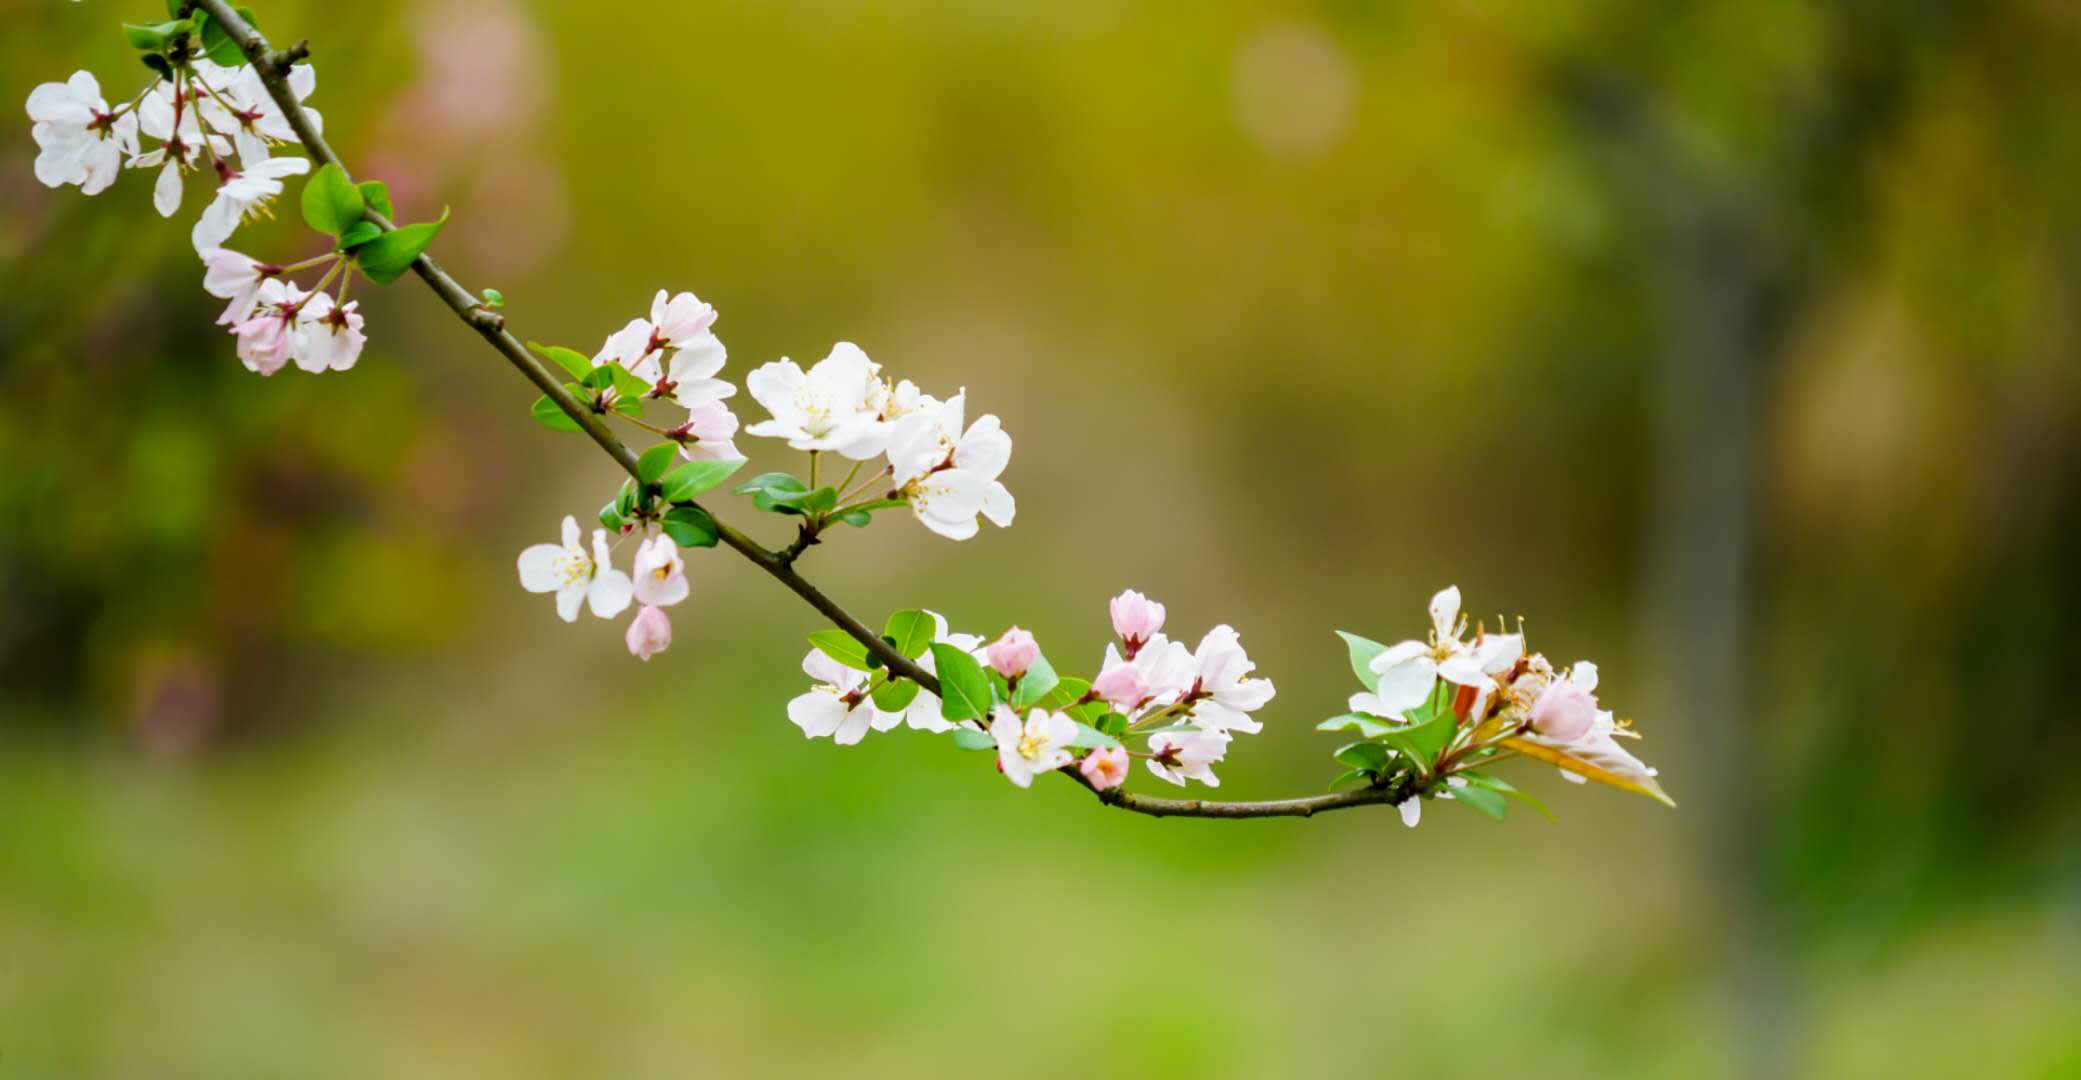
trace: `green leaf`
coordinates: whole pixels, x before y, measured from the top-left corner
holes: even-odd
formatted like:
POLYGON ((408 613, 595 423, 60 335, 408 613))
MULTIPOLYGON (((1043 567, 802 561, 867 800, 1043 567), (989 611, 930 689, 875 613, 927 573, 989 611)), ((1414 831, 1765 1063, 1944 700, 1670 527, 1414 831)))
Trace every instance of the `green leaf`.
POLYGON ((1095 726, 1105 733, 1116 736, 1124 734, 1129 722, 1125 715, 1117 712, 1107 712, 1098 722, 1095 726))
POLYGON ((657 484, 662 480, 666 472, 679 458, 677 445, 669 442, 649 448, 638 457, 638 474, 644 484, 657 484))
POLYGON ((504 296, 498 289, 487 287, 481 291, 484 304, 492 308, 502 308, 504 304, 504 296))
POLYGON ((163 51, 173 39, 193 31, 194 23, 188 19, 176 19, 149 24, 127 23, 121 25, 127 42, 134 48, 154 52, 163 51))
POLYGON ((593 391, 604 391, 613 386, 616 380, 615 369, 620 365, 613 363, 593 367, 589 367, 580 378, 581 385, 593 391))
POLYGON ((633 514, 639 502, 637 490, 632 480, 625 480, 618 491, 616 502, 618 509, 625 515, 633 514))
MULTIPOLYGON (((199 25, 203 50, 207 59, 221 66, 235 68, 244 64, 246 59, 242 50, 225 28, 203 11, 197 10, 194 17, 199 25)), ((250 25, 258 26, 249 8, 240 7, 235 9, 236 13, 250 25)), ((177 4, 169 4, 170 8, 177 10, 177 4)))
POLYGON ((545 345, 531 341, 527 343, 529 349, 554 362, 568 372, 573 379, 584 381, 594 370, 591 360, 575 350, 559 346, 545 345))
POLYGON ((1345 786, 1356 784, 1370 784, 1374 778, 1374 774, 1364 769, 1352 769, 1333 779, 1329 785, 1329 790, 1333 791, 1345 786))
POLYGON ((1551 821, 1556 820, 1554 816, 1541 800, 1517 788, 1505 781, 1487 774, 1470 770, 1462 770, 1455 774, 1465 779, 1472 785, 1478 786, 1521 801, 1551 821))
POLYGON ((629 371, 617 362, 605 366, 612 375, 612 388, 621 400, 638 400, 651 389, 651 385, 629 371))
POLYGON ((981 667, 974 658, 957 647, 943 643, 934 643, 930 647, 941 688, 940 698, 943 718, 952 721, 981 720, 988 715, 994 703, 990 685, 981 667))
POLYGON ((316 231, 337 237, 363 219, 366 209, 361 193, 336 164, 328 163, 318 168, 305 182, 301 194, 301 208, 305 222, 316 231))
POLYGON ((1077 734, 1072 743, 1073 746, 1093 749, 1117 747, 1121 745, 1117 739, 1089 725, 1080 723, 1077 725, 1077 734))
MULTIPOLYGON (((553 399, 545 395, 536 400, 532 407, 532 416, 539 423, 552 430, 563 431, 578 431, 582 430, 578 423, 562 410, 553 399)), ((568 384, 566 388, 575 392, 578 388, 568 384)))
POLYGON ((378 180, 368 180, 360 183, 358 187, 367 207, 386 218, 394 218, 395 210, 389 197, 386 183, 378 180))
POLYGON ((714 547, 719 541, 720 531, 712 517, 698 507, 673 507, 666 513, 660 523, 661 528, 679 547, 714 547))
MULTIPOLYGON (((1090 681, 1077 677, 1061 677, 1052 689, 1036 702, 1044 708, 1059 710, 1070 708, 1090 691, 1090 681)), ((1104 705, 1097 698, 1087 704, 1104 705)))
POLYGON ((853 509, 837 516, 835 520, 857 528, 863 528, 871 523, 871 514, 863 509, 853 509))
POLYGON ((875 688, 871 696, 877 708, 890 713, 899 712, 908 707, 920 692, 918 684, 902 679, 897 679, 883 683, 875 688))
POLYGON ((381 235, 381 228, 371 221, 361 220, 352 224, 340 235, 336 248, 342 252, 346 252, 381 235))
POLYGON ((622 515, 617 501, 611 501, 603 505, 598 516, 600 523, 611 532, 618 535, 628 520, 622 515))
POLYGON ((1364 770, 1377 774, 1385 773, 1388 767, 1389 757, 1387 749, 1377 742, 1360 741, 1347 744, 1337 749, 1332 755, 1335 760, 1352 768, 1364 770))
POLYGON ((358 247, 355 256, 357 264, 365 275, 378 284, 390 283, 403 274, 434 240, 450 216, 446 208, 435 222, 419 223, 400 227, 358 247))
POLYGON ((800 497, 795 504, 805 513, 824 513, 836 508, 838 493, 834 487, 824 486, 811 491, 800 497))
POLYGON ((145 53, 140 56, 141 62, 155 73, 162 79, 171 80, 175 77, 172 67, 164 56, 156 53, 145 53))
POLYGON ((691 500, 715 487, 736 473, 746 462, 741 459, 729 461, 689 461, 665 474, 662 482, 663 496, 668 502, 681 502, 691 500))
POLYGON ((1321 721, 1317 726, 1317 730, 1328 732, 1355 730, 1361 735, 1367 738, 1376 738, 1393 729, 1390 725, 1381 722, 1367 715, 1358 713, 1347 713, 1321 721))
POLYGON ((1451 801, 1482 813, 1496 820, 1503 820, 1507 811, 1507 804, 1503 796, 1495 792, 1469 784, 1468 786, 1451 789, 1451 801))
POLYGON ((1336 631, 1347 643, 1351 667, 1361 683, 1368 691, 1377 692, 1378 677, 1370 668, 1371 661, 1385 650, 1387 646, 1363 637, 1342 631, 1336 631))
POLYGON ((869 663, 869 654, 863 645, 844 631, 836 629, 828 629, 814 632, 808 635, 809 642, 819 651, 842 664, 855 670, 870 671, 874 668, 869 663))
POLYGON ((937 625, 931 615, 921 610, 907 609, 892 613, 885 622, 884 633, 898 652, 910 659, 918 659, 927 652, 937 633, 937 625))
POLYGON ((1040 702, 1060 682, 1059 677, 1044 655, 1038 655, 1019 679, 1011 701, 1014 708, 1022 711, 1040 702))
POLYGON ((1439 754, 1450 742, 1456 730, 1455 717, 1448 710, 1422 723, 1390 730, 1379 736, 1385 743, 1406 756, 1426 775, 1430 774, 1439 754))
POLYGON ((756 508, 761 511, 788 514, 801 514, 798 504, 811 493, 809 487, 801 480, 787 473, 775 472, 759 475, 733 489, 736 494, 751 494, 756 508))
POLYGON ((994 750, 996 746, 994 738, 986 733, 965 728, 953 731, 953 740, 959 748, 971 750, 994 750))
POLYGON ((613 412, 640 418, 643 414, 643 405, 638 397, 615 397, 610 406, 613 412))

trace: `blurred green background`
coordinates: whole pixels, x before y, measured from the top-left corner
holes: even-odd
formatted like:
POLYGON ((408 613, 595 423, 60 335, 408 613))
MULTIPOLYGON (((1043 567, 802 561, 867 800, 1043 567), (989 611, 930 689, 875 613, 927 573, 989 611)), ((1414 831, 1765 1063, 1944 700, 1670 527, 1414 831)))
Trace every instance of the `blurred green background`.
MULTIPOLYGON (((1495 823, 1436 804, 1413 833, 1384 811, 1234 824, 1150 820, 1105 810, 1067 783, 1014 792, 977 756, 917 734, 808 745, 782 715, 814 613, 724 552, 698 556, 673 650, 646 666, 625 655, 618 622, 565 625, 513 582, 513 555, 612 494, 612 463, 527 421, 531 392, 415 284, 362 292, 372 347, 350 374, 256 379, 237 365, 185 235, 201 195, 162 223, 138 174, 93 200, 36 184, 25 118, 0 152, 0 1077, 947 1075, 2081 1076, 2081 790, 2071 778, 2081 651, 2058 621, 2081 599, 2081 7, 2065 2, 1632 3, 561 4, 471 0, 267 4, 259 15, 278 41, 312 37, 327 132, 359 173, 388 180, 409 218, 456 210, 435 253, 468 284, 501 288, 521 334, 590 350, 666 286, 716 303, 733 379, 780 354, 813 361, 840 338, 942 394, 962 385, 1014 435, 1018 526, 951 545, 898 516, 809 553, 806 571, 867 618, 923 604, 978 632, 1028 625, 1063 668, 1096 666, 1110 594, 1136 586, 1167 602, 1178 637, 1231 621, 1280 695, 1221 772, 1234 798, 1316 791, 1336 740, 1309 730, 1353 689, 1334 627, 1391 640, 1419 632, 1430 592, 1457 582, 1473 611, 1523 613, 1537 649, 1603 664, 1605 701, 1637 720, 1681 810, 1519 769, 1561 817, 1495 823)), ((157 2, 1 3, 6 98, 88 66, 115 99, 142 79, 113 22, 156 18, 157 2)), ((288 222, 243 232, 240 247, 286 260, 309 245, 288 222)))

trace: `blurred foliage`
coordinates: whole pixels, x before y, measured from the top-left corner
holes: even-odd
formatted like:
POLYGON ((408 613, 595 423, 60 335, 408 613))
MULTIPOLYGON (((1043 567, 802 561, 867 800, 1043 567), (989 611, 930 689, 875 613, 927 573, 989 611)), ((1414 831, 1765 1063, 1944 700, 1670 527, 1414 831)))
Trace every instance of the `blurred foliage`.
MULTIPOLYGON (((2081 594, 2081 365, 2074 360, 2081 285, 2081 12, 2065 3, 1494 4, 619 5, 612 21, 498 0, 261 9, 278 38, 312 37, 328 134, 415 219, 456 208, 437 251, 468 283, 500 287, 517 327, 586 351, 667 285, 716 303, 734 377, 779 354, 811 361, 841 337, 931 389, 963 385, 1014 434, 1019 527, 955 547, 897 520, 811 552, 805 568, 868 619, 921 603, 976 631, 1031 626, 1061 666, 1098 653, 1105 595, 1133 585, 1169 602, 1180 635, 1232 621, 1281 694, 1222 776, 1244 798, 1327 781, 1313 721, 1338 710, 1349 677, 1331 628, 1409 634, 1439 584, 1527 615, 1535 647, 1604 664, 1606 700, 1639 719, 1681 811, 1539 783, 1562 824, 1435 814, 1413 834, 1379 813, 1234 827, 1123 820, 1068 789, 1020 794, 931 739, 806 746, 781 715, 812 614, 718 555, 693 560, 697 594, 671 653, 636 666, 604 623, 566 627, 511 584, 510 556, 613 492, 612 465, 527 422, 528 389, 408 284, 365 297, 372 349, 350 374, 255 379, 233 360, 179 223, 158 221, 141 176, 91 200, 35 184, 26 128, 0 145, 0 784, 0 1075, 681 1075, 690 1070, 1213 1075, 1544 1068, 1566 1075, 1715 1075, 1774 1038, 1813 1076, 2081 1074, 2081 802, 2059 766, 2081 750, 2064 689, 2081 656, 2057 621, 2081 594), (1727 522, 1747 574, 1738 615, 1697 612, 1691 628, 1740 643, 1739 731, 1699 732, 1682 706, 1700 687, 1656 622, 1671 486, 1716 452, 1740 463, 1727 522), (1783 1031, 1744 1027, 1723 970, 1749 949, 1778 950, 1802 1005, 1783 1031), (1757 905, 1776 941, 1728 935, 1728 905, 1757 905), (1738 394, 1721 401, 1684 383, 1712 363, 1738 394), (1729 831, 1755 835, 1754 864, 1721 857, 1729 831)), ((131 63, 99 3, 2 4, 8 96, 86 65, 116 94, 131 63)), ((304 243, 286 223, 249 237, 282 257, 304 243)))

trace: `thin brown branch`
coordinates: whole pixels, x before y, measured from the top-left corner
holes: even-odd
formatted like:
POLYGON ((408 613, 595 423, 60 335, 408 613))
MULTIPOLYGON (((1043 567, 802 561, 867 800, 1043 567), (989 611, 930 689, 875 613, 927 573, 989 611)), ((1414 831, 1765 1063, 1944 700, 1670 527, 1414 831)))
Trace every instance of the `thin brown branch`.
MULTIPOLYGON (((601 419, 565 389, 563 380, 506 328, 504 320, 423 253, 413 263, 413 270, 466 325, 470 326, 546 396, 630 475, 641 480, 636 454, 614 436, 601 419)), ((1263 802, 1225 802, 1147 797, 1120 789, 1095 793, 1104 804, 1144 815, 1213 818, 1307 817, 1332 810, 1404 801, 1409 795, 1406 782, 1311 797, 1263 802)), ((893 672, 938 695, 939 682, 793 569, 794 559, 807 544, 799 542, 777 553, 716 518, 721 541, 792 590, 836 626, 863 645, 893 672)), ((236 41, 312 159, 352 175, 316 128, 287 82, 292 64, 310 55, 308 40, 278 52, 224 0, 194 0, 236 41)), ((394 224, 372 211, 367 218, 388 232, 394 224)), ((1091 787, 1073 767, 1064 774, 1091 787)))

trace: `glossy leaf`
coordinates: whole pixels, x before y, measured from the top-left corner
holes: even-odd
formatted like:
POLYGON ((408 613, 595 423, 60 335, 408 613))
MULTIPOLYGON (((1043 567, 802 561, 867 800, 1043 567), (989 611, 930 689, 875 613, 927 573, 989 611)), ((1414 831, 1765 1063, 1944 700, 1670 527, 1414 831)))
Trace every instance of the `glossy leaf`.
POLYGON ((1465 779, 1472 785, 1479 786, 1525 803, 1550 821, 1555 820, 1554 816, 1541 800, 1496 777, 1470 770, 1462 770, 1454 774, 1465 779))
POLYGON ((995 750, 996 746, 994 738, 986 733, 965 728, 952 732, 952 738, 957 747, 970 750, 995 750))
POLYGON ((1498 821, 1503 820, 1507 811, 1507 803, 1502 795, 1490 790, 1470 784, 1468 786, 1451 789, 1451 801, 1484 814, 1498 821))
POLYGON ((719 540, 720 532, 714 519, 701 508, 689 506, 673 507, 667 511, 660 523, 660 527, 679 547, 715 547, 719 540))
POLYGON ((1363 637, 1343 631, 1336 631, 1347 643, 1351 667, 1361 683, 1369 691, 1377 691, 1378 677, 1370 668, 1371 661, 1385 650, 1387 646, 1363 637))
POLYGON ((1087 724, 1078 723, 1076 736, 1071 745, 1076 747, 1097 749, 1117 747, 1121 745, 1119 740, 1087 724))
POLYGON ((317 169, 304 183, 300 200, 302 214, 306 224, 318 232, 337 237, 343 236, 351 226, 362 223, 366 208, 362 194, 337 164, 327 163, 317 169))
POLYGON ((1319 722, 1316 730, 1327 732, 1336 732, 1352 730, 1367 738, 1376 738, 1395 728, 1372 717, 1358 713, 1347 713, 1319 722))
POLYGON ((712 489, 736 473, 746 462, 741 459, 729 461, 693 461, 684 463, 664 474, 661 484, 667 502, 689 501, 712 489))
POLYGON ((595 370, 590 359, 575 350, 560 346, 546 345, 531 341, 527 343, 529 349, 559 365, 574 379, 583 381, 595 370))
POLYGON ((1352 768, 1379 774, 1388 771, 1389 754, 1386 748, 1379 743, 1368 741, 1360 741, 1347 744, 1337 749, 1332 755, 1335 760, 1352 768))
POLYGON ((656 484, 662 480, 666 472, 679 458, 677 446, 671 443, 663 443, 645 450, 638 458, 638 474, 644 484, 656 484))
POLYGON ((842 630, 828 629, 814 632, 808 635, 808 641, 820 652, 846 666, 861 671, 870 671, 874 669, 869 663, 869 655, 864 645, 842 630))
MULTIPOLYGON (((531 414, 536 421, 544 426, 556 431, 578 431, 582 430, 578 423, 562 410, 553 399, 545 395, 536 400, 532 407, 531 414)), ((580 388, 567 384, 567 389, 576 393, 580 388)))
POLYGON ((385 218, 395 217, 395 211, 388 194, 387 183, 377 180, 361 181, 358 186, 367 207, 385 218))
POLYGON ((448 219, 449 211, 445 208, 440 218, 433 222, 419 223, 400 227, 360 246, 355 253, 356 263, 367 277, 380 284, 387 284, 403 274, 434 240, 448 219))
POLYGON ((906 609, 891 614, 885 622, 884 634, 898 652, 910 659, 918 659, 928 651, 936 636, 937 626, 932 617, 922 610, 906 609))
POLYGON ((882 683, 873 690, 871 696, 875 706, 885 712, 899 712, 908 707, 921 691, 919 685, 904 679, 898 679, 882 683))
POLYGON ((1038 655, 1026 671, 1022 674, 1012 695, 1011 702, 1014 708, 1022 711, 1037 703, 1055 688, 1060 679, 1044 655, 1038 655))
POLYGON ((987 717, 994 703, 990 684, 981 667, 974 658, 957 647, 943 643, 934 643, 931 648, 941 689, 942 717, 950 721, 979 720, 987 717))

